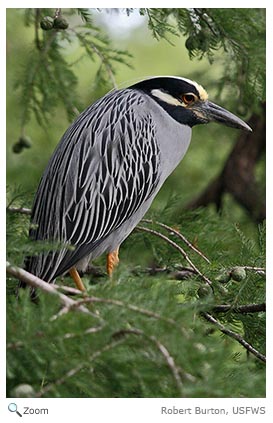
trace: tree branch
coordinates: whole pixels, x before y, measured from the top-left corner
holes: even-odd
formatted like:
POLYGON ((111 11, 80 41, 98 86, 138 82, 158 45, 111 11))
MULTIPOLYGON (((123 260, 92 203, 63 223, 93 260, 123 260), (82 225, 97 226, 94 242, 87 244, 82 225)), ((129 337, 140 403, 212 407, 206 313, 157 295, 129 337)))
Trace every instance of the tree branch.
MULTIPOLYGON (((65 375, 58 379, 54 382, 49 384, 40 390, 36 395, 36 397, 41 397, 48 392, 53 389, 57 386, 65 383, 67 380, 75 375, 84 368, 86 368, 87 365, 85 360, 83 360, 79 365, 74 368, 69 370, 65 375)), ((88 361, 92 363, 94 361, 101 355, 105 352, 110 350, 118 346, 124 342, 124 340, 116 340, 110 343, 109 343, 104 346, 99 350, 95 351, 88 359, 88 361)))
POLYGON ((212 282, 196 267, 187 254, 180 246, 173 241, 168 238, 168 237, 157 231, 144 227, 138 225, 134 230, 146 232, 154 235, 164 240, 171 245, 177 250, 180 252, 180 253, 189 264, 194 270, 197 275, 202 279, 203 279, 206 284, 210 286, 212 285, 212 282))
POLYGON ((147 335, 144 331, 134 328, 130 329, 123 329, 116 332, 112 335, 116 338, 117 337, 123 336, 127 334, 131 334, 139 336, 142 336, 154 344, 163 356, 166 362, 172 373, 177 386, 181 396, 183 396, 183 384, 179 373, 189 376, 191 380, 195 380, 195 378, 182 370, 181 368, 177 366, 173 358, 166 347, 154 336, 147 335))
POLYGON ((227 328, 216 319, 210 314, 206 312, 201 312, 200 315, 206 319, 206 320, 214 325, 223 333, 232 338, 241 344, 245 349, 251 353, 260 360, 264 362, 266 362, 266 357, 245 340, 242 336, 227 328))
POLYGON ((264 115, 253 114, 249 121, 249 125, 254 129, 252 133, 241 132, 241 133, 221 172, 205 189, 199 196, 187 204, 186 209, 195 209, 202 206, 206 206, 211 203, 215 203, 217 210, 221 209, 223 194, 227 193, 231 194, 238 203, 250 214, 252 218, 258 222, 262 222, 265 218, 265 200, 264 195, 257 183, 255 175, 255 166, 261 155, 265 149, 265 133, 266 129, 265 116, 265 103, 260 104, 264 111, 264 115))
MULTIPOLYGON (((36 289, 38 288, 47 293, 55 296, 59 298, 60 302, 66 307, 73 308, 78 302, 73 300, 64 294, 58 291, 55 286, 44 281, 30 273, 21 268, 12 265, 8 262, 6 262, 6 270, 9 275, 15 278, 24 282, 29 286, 36 289)), ((80 305, 77 310, 91 315, 97 319, 100 317, 92 312, 86 308, 80 305)))
POLYGON ((158 221, 153 222, 155 221, 148 219, 142 219, 141 222, 150 224, 154 224, 154 223, 167 230, 170 234, 174 235, 180 239, 191 249, 203 258, 206 262, 210 264, 210 260, 195 246, 189 241, 188 241, 186 237, 177 230, 165 224, 158 221))
POLYGON ((31 215, 31 209, 23 207, 18 207, 8 206, 7 209, 7 211, 14 213, 24 214, 27 215, 31 215))
POLYGON ((124 301, 108 298, 106 298, 91 296, 84 298, 74 302, 73 304, 66 306, 62 309, 60 313, 63 314, 68 312, 71 310, 86 304, 99 303, 117 306, 118 307, 122 307, 134 312, 139 313, 152 318, 163 321, 169 324, 173 325, 178 329, 182 331, 183 336, 187 336, 187 333, 184 328, 173 319, 166 317, 162 316, 159 314, 150 310, 145 309, 137 306, 133 304, 122 302, 124 301))
POLYGON ((213 307, 213 312, 222 313, 223 311, 223 313, 231 311, 234 313, 243 313, 241 314, 250 313, 265 312, 266 310, 266 305, 265 303, 262 303, 258 304, 251 304, 243 305, 235 307, 231 305, 218 305, 213 307))

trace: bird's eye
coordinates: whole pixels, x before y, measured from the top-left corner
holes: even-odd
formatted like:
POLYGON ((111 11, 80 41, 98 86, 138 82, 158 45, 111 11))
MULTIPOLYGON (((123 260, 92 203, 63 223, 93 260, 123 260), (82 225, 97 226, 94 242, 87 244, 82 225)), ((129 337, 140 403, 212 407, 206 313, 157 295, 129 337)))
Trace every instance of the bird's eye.
POLYGON ((195 101, 196 97, 192 94, 186 94, 182 95, 182 100, 185 105, 190 105, 195 101))

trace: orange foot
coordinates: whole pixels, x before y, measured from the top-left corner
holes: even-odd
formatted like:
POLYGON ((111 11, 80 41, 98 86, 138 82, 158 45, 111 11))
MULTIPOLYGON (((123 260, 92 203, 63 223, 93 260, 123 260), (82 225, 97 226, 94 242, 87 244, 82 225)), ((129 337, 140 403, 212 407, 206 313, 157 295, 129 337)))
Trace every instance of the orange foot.
POLYGON ((118 257, 119 252, 119 248, 118 248, 112 252, 107 254, 107 264, 106 266, 108 275, 111 277, 114 269, 118 264, 119 262, 119 255, 118 257))
POLYGON ((70 269, 69 272, 70 275, 74 281, 77 287, 80 291, 86 291, 85 287, 80 277, 78 272, 75 267, 74 267, 70 269))

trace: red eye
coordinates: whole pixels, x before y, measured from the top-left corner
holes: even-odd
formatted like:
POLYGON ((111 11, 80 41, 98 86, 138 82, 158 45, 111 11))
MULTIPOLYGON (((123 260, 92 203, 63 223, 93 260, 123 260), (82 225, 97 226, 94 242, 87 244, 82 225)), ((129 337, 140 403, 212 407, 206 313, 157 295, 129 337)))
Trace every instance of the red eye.
POLYGON ((192 94, 184 94, 182 97, 182 101, 183 101, 185 105, 189 105, 193 103, 195 100, 195 96, 192 94))

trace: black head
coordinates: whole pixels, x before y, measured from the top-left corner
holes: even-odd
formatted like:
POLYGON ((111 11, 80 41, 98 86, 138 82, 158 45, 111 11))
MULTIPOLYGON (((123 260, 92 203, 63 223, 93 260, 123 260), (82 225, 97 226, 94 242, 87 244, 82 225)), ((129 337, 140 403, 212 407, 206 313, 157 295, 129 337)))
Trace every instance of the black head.
POLYGON ((165 109, 170 116, 180 123, 193 127, 194 125, 208 123, 212 121, 216 121, 228 126, 251 131, 251 128, 244 122, 233 114, 211 102, 208 101, 208 95, 204 88, 195 82, 185 78, 163 76, 161 77, 156 77, 144 80, 130 87, 144 92, 153 98, 159 105, 165 109))

